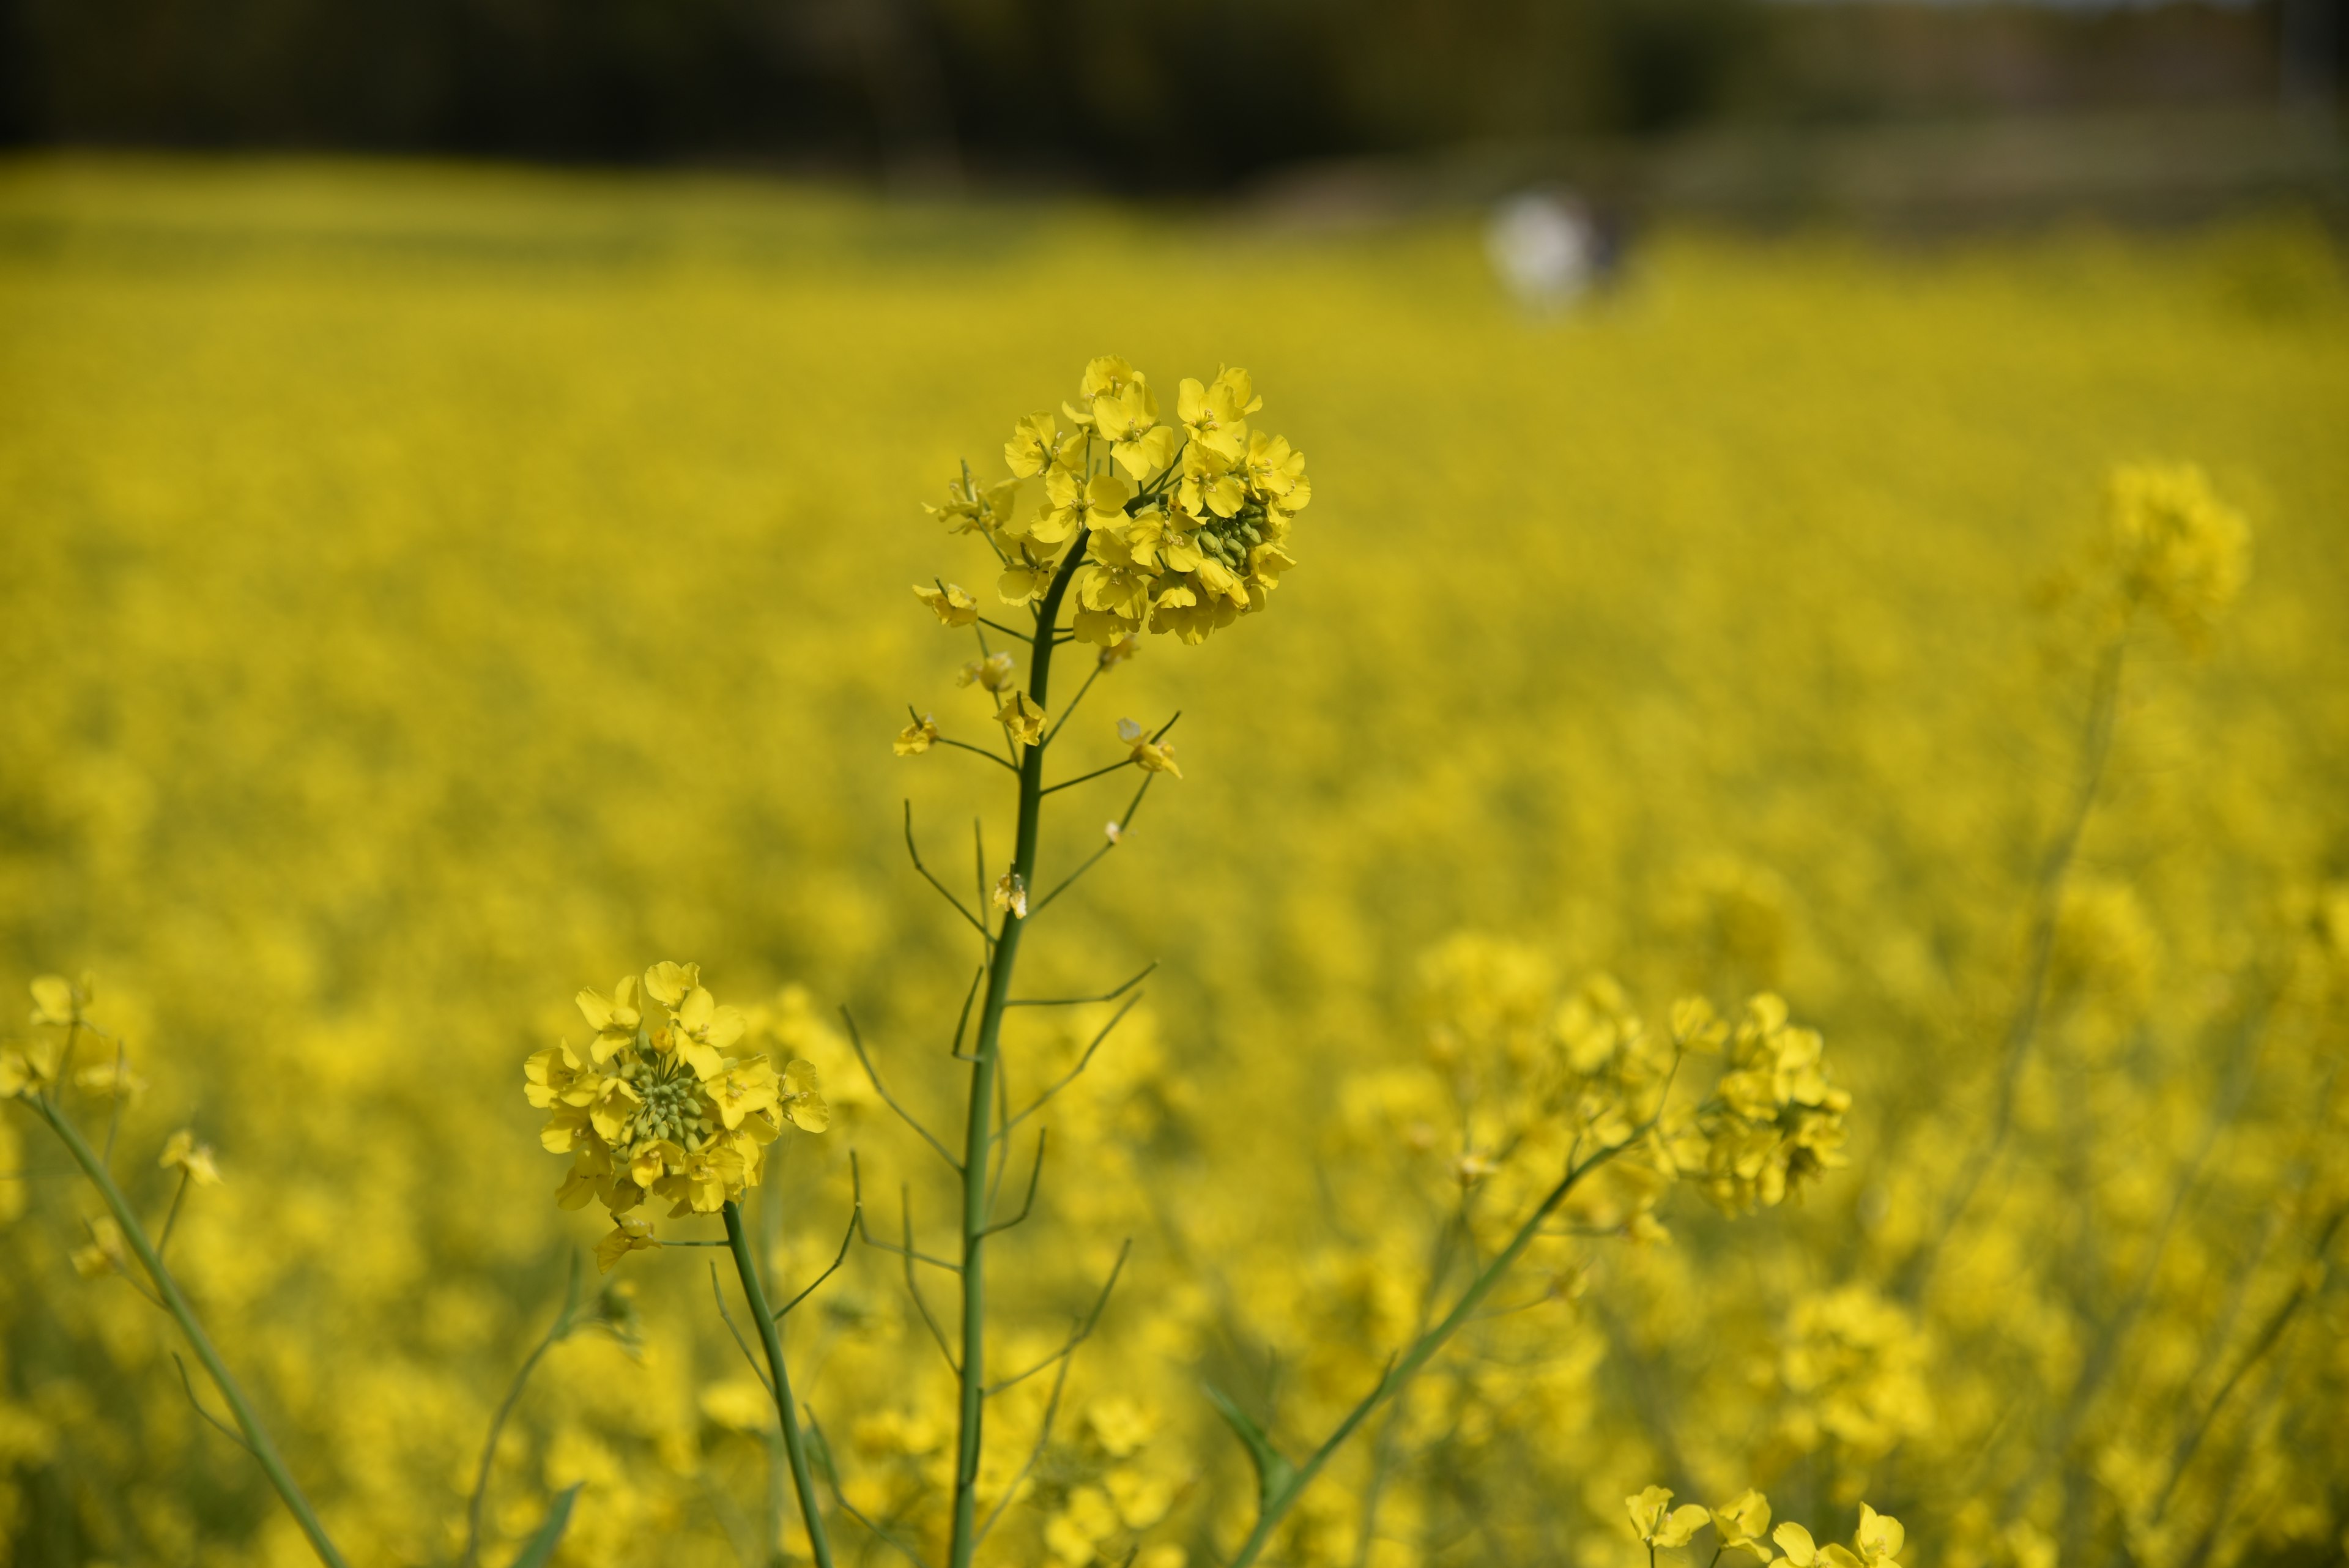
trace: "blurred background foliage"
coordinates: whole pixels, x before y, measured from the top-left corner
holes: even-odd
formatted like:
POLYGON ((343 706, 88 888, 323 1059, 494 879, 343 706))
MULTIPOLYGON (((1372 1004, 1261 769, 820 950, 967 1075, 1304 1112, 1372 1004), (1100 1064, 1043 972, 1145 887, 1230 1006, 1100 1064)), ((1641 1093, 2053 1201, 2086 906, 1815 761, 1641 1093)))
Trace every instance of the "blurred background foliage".
MULTIPOLYGON (((2332 102, 2348 43, 2336 0, 2143 5, 1774 3, 1770 0, 1203 0, 1182 5, 1018 0, 6 0, 0 4, 0 134, 21 143, 333 149, 631 162, 722 161, 930 180, 1040 181, 1126 191, 1217 191, 1311 161, 1411 157, 1468 146, 1557 169, 1672 137, 2014 117, 2207 114, 2332 102)), ((2196 142, 2244 141, 2239 123, 2202 130, 2196 142)), ((2256 136, 2234 161, 2273 162, 2256 136)))

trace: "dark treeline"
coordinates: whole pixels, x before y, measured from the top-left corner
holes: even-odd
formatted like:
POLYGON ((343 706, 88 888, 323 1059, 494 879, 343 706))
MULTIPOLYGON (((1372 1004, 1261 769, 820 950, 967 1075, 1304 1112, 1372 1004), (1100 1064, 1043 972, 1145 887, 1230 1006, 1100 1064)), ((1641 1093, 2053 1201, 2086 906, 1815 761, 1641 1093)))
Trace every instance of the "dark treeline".
POLYGON ((1894 114, 2250 99, 2337 78, 2339 0, 2080 10, 2023 5, 1773 5, 1755 0, 0 0, 0 140, 17 144, 330 149, 620 161, 688 160, 1031 174, 1126 189, 1210 188, 1301 160, 1506 140, 1640 136, 1717 119, 1844 120, 1894 114))

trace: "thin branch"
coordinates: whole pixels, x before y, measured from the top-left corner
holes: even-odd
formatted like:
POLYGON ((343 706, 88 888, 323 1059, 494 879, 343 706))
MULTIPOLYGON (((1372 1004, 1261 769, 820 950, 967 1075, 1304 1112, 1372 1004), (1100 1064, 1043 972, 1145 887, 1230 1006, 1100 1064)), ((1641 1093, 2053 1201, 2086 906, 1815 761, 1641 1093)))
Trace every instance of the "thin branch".
POLYGON ((180 1374, 187 1397, 198 1415, 226 1436, 250 1455, 254 1451, 242 1434, 206 1409, 193 1387, 191 1376, 183 1360, 174 1350, 171 1356, 180 1374))
POLYGON ((833 1449, 810 1408, 806 1413, 809 1428, 823 1456, 826 1479, 831 1482, 837 1506, 878 1539, 898 1551, 918 1568, 929 1568, 929 1564, 915 1548, 863 1513, 846 1496, 841 1485, 833 1449))
POLYGON ((1017 766, 1002 755, 949 737, 941 735, 934 738, 933 743, 965 751, 1016 774, 1018 770, 1017 766))
POLYGON ((1017 1125, 1035 1114, 1085 1071, 1094 1054, 1112 1031, 1143 998, 1138 994, 1128 999, 1097 1033, 1075 1065, 1017 1115, 1008 1117, 995 1136, 999 1139, 1005 1138, 1017 1125))
POLYGON ((984 1540, 1019 1496, 1020 1487, 1033 1470, 1049 1442, 1070 1371, 1070 1363, 1064 1359, 1057 1372, 1035 1441, 1026 1460, 984 1522, 979 1527, 974 1539, 974 1551, 984 1540))
POLYGON ((487 1491, 502 1432, 538 1364, 554 1345, 570 1335, 578 1304, 580 1279, 579 1253, 573 1251, 568 1254, 568 1269, 563 1303, 552 1324, 518 1370, 489 1427, 469 1504, 466 1540, 460 1568, 472 1568, 477 1562, 487 1491))
POLYGON ((2325 1259, 2335 1237, 2349 1216, 2349 1204, 2333 1210, 2310 1252, 2310 1265, 2303 1268, 2297 1282, 2206 1405, 2194 1425, 2181 1437, 2174 1455, 2172 1468, 2155 1511, 2157 1521, 2164 1515, 2179 1482, 2215 1419, 2243 1378, 2277 1345, 2299 1311, 2323 1283, 2325 1259))
POLYGON ((831 1277, 842 1265, 861 1227, 861 1205, 853 1204, 852 1214, 838 1253, 831 1264, 812 1282, 772 1314, 778 1323, 831 1277))
POLYGON ((1080 1005, 1116 1000, 1135 986, 1157 967, 1158 961, 1154 960, 1141 971, 1112 990, 1100 994, 1066 998, 1012 998, 1004 1002, 1004 1007, 1053 1007, 1080 1005))
POLYGON ((2045 1004, 2064 884, 2101 787, 2112 750, 2127 641, 2125 628, 2102 651, 2092 678, 2089 709, 2082 729, 2077 775, 2066 814, 2048 845, 2034 882, 2025 978, 2004 1038, 1990 1137, 1973 1149, 1955 1179, 1929 1247, 1910 1267, 1902 1294, 1909 1301, 1920 1300, 1951 1236, 1965 1214, 2010 1134, 2021 1079, 2045 1004))
POLYGON ((920 857, 914 840, 910 798, 904 803, 905 842, 916 868, 965 919, 991 942, 992 935, 986 924, 969 911, 928 869, 920 857))
POLYGON ((1093 1334, 1130 1253, 1132 1242, 1130 1238, 1122 1243, 1120 1252, 1091 1311, 1076 1325, 1071 1336, 1060 1349, 1021 1373, 988 1386, 984 1391, 986 1397, 992 1398, 1037 1373, 1065 1360, 1093 1334))
POLYGON ((923 1137, 950 1168, 959 1171, 961 1167, 943 1143, 906 1110, 887 1089, 881 1079, 862 1040, 850 1010, 843 1004, 840 1011, 849 1032, 853 1045, 875 1091, 896 1115, 923 1137))
POLYGON ((861 1173, 855 1153, 852 1151, 852 1180, 854 1196, 853 1216, 859 1236, 868 1246, 895 1255, 904 1255, 911 1261, 923 1262, 948 1272, 958 1274, 962 1272, 960 1264, 916 1251, 910 1251, 897 1243, 876 1240, 871 1234, 868 1222, 863 1219, 861 1199, 861 1173))
POLYGON ((1061 716, 1045 734, 1044 744, 1048 747, 1074 713, 1094 682, 1107 667, 1096 660, 1095 666, 1061 716))
POLYGON ((184 1198, 191 1178, 191 1173, 183 1168, 181 1181, 177 1187, 164 1223, 156 1244, 156 1251, 159 1261, 164 1257, 184 1198))
POLYGON ((1037 1192, 1046 1149, 1048 1128, 1040 1128, 1035 1157, 1025 1197, 1019 1212, 1010 1220, 988 1224, 976 1234, 982 1238, 1012 1229, 1029 1219, 1037 1192))
POLYGON ((1082 784, 1136 764, 1136 759, 1130 755, 1117 762, 1051 785, 1044 786, 1040 794, 1046 795, 1082 784))
POLYGON ((967 992, 950 1049, 950 1056, 958 1060, 976 1062, 977 1058, 965 1054, 961 1048, 979 985, 986 973, 986 965, 982 964, 975 970, 973 980, 967 992))
POLYGON ((1032 643, 1033 639, 1030 634, 1021 632, 987 618, 977 618, 977 624, 988 628, 1022 641, 1032 643))
POLYGON ((762 1388, 771 1400, 774 1397, 773 1386, 760 1365, 756 1356, 734 1323, 724 1301, 717 1266, 714 1262, 709 1266, 713 1294, 719 1315, 762 1388))
MULTIPOLYGON (((989 908, 987 861, 984 846, 983 821, 976 815, 973 819, 974 839, 974 874, 975 907, 983 913, 989 908)), ((986 959, 992 956, 994 935, 989 929, 983 943, 982 969, 986 959)))
POLYGON ((916 1256, 912 1248, 913 1230, 910 1216, 910 1188, 901 1184, 901 1213, 905 1243, 903 1250, 905 1281, 907 1290, 951 1370, 959 1377, 961 1370, 943 1330, 931 1312, 919 1288, 913 1266, 916 1256))
MULTIPOLYGON (((1121 839, 1111 839, 1105 843, 1040 899, 1032 903, 1029 919, 1032 919, 1064 891, 1092 868, 1093 865, 1117 846, 1121 839)), ((1121 836, 1130 826, 1143 798, 1158 774, 1147 774, 1120 821, 1121 836)))
POLYGON ((113 1103, 109 1114, 107 1132, 100 1156, 101 1163, 110 1167, 111 1153, 115 1144, 124 1106, 128 1096, 124 1091, 123 1077, 127 1068, 127 1048, 118 1040, 114 1082, 112 1087, 113 1103))

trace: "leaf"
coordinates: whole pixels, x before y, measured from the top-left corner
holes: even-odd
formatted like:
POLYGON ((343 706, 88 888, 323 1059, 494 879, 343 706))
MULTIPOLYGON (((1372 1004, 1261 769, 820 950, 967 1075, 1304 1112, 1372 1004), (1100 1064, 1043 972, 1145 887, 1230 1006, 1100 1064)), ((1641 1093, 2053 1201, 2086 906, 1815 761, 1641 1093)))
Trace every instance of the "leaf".
POLYGON ((549 1563, 567 1527, 575 1500, 585 1483, 576 1483, 556 1496, 545 1521, 512 1563, 512 1568, 543 1568, 549 1563))
POLYGON ((1260 1506, 1268 1509, 1291 1486, 1296 1475, 1295 1468, 1277 1449, 1260 1427, 1221 1391, 1210 1384, 1201 1386, 1212 1404, 1247 1447, 1259 1479, 1260 1506))

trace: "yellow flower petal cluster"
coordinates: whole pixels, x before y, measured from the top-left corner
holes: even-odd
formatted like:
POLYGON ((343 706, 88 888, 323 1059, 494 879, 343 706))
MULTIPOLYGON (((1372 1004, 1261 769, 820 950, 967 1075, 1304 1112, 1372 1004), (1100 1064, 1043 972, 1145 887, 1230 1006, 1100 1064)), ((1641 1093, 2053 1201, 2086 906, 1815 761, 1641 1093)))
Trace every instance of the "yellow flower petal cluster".
POLYGON ((1851 1101, 1847 1092, 1832 1085, 1825 1069, 1823 1039, 1816 1030, 1790 1026, 1785 1002, 1773 993, 1754 997, 1727 1046, 1726 1068, 1697 1121, 1705 1141, 1702 1165, 1705 1194, 1723 1210, 1737 1213, 1777 1204, 1805 1181, 1843 1163, 1844 1114, 1851 1101))
MULTIPOLYGON (((765 1147, 778 1137, 785 1122, 810 1133, 823 1131, 830 1118, 810 1063, 792 1060, 779 1075, 764 1053, 733 1054, 747 1028, 741 1010, 718 1004, 693 965, 663 961, 638 977, 624 975, 609 995, 583 990, 576 1001, 595 1035, 582 1052, 559 1043, 527 1058, 524 1092, 531 1105, 552 1113, 540 1137, 549 1152, 572 1154, 574 1165, 556 1195, 566 1209, 599 1199, 618 1220, 653 1196, 671 1201, 670 1216, 715 1212, 760 1179, 765 1147), (647 997, 666 1013, 666 1023, 646 1017, 647 997)), ((621 1252, 651 1244, 649 1226, 625 1246, 606 1238, 606 1268, 621 1252)))
MULTIPOLYGON (((1175 424, 1164 423, 1159 398, 1144 373, 1113 355, 1088 363, 1075 400, 1019 419, 1004 452, 1011 481, 982 488, 965 472, 934 513, 989 541, 999 560, 999 593, 1007 604, 1025 606, 1042 598, 1075 548, 1083 552, 1072 580, 1076 635, 1108 649, 1145 628, 1195 644, 1244 614, 1260 609, 1292 559, 1286 547, 1293 518, 1312 498, 1303 456, 1284 438, 1251 427, 1248 419, 1263 406, 1245 369, 1223 368, 1211 384, 1187 378, 1178 385, 1175 424)), ((949 588, 916 589, 948 625, 968 624, 949 588)))
POLYGON ((2164 618, 2189 648, 2200 648, 2223 611, 2239 594, 2250 572, 2250 531, 2244 517, 2218 498, 2202 469, 2192 463, 2150 463, 2116 466, 2107 479, 2108 550, 2127 601, 2142 605, 2164 618))
POLYGON ((1651 1551, 1684 1547, 1710 1522, 1720 1539, 1714 1559, 1732 1549, 1750 1552, 1761 1563, 1772 1563, 1777 1555, 1762 1538, 1766 1531, 1791 1568, 1897 1568, 1898 1555, 1905 1547, 1905 1532, 1899 1520, 1879 1513, 1863 1501, 1851 1546, 1819 1542, 1806 1526, 1789 1520, 1770 1530, 1772 1510, 1764 1494, 1753 1489, 1711 1510, 1694 1504, 1671 1509, 1671 1490, 1653 1484, 1624 1499, 1636 1537, 1651 1551))

